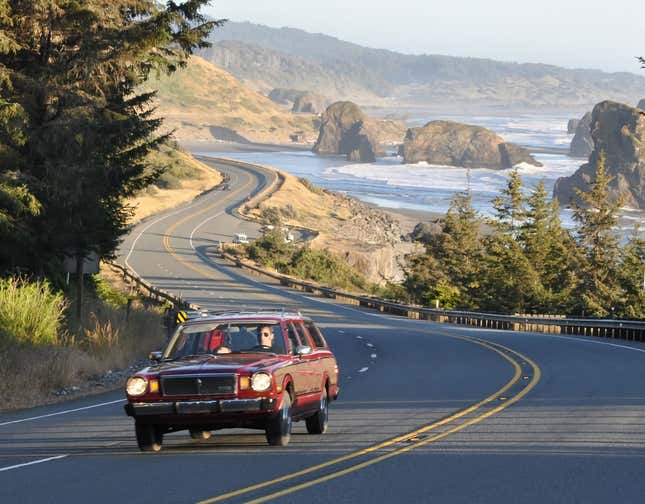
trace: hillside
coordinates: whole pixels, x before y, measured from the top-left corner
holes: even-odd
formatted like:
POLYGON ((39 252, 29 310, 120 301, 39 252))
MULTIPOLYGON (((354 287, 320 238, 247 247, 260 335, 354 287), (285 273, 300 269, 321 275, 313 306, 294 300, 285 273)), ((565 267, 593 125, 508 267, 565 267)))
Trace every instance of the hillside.
POLYGON ((408 55, 385 50, 367 48, 328 36, 290 28, 277 29, 250 23, 229 22, 221 29, 215 30, 211 37, 216 44, 201 54, 263 92, 278 87, 304 89, 321 93, 334 99, 348 99, 364 105, 415 106, 453 109, 458 106, 500 107, 522 109, 547 108, 551 109, 586 110, 606 98, 635 104, 645 92, 645 76, 628 73, 607 73, 597 70, 567 69, 551 65, 502 62, 487 59, 467 58, 433 55, 408 55))
POLYGON ((175 137, 179 142, 189 141, 193 143, 213 141, 213 130, 224 128, 231 129, 249 140, 259 142, 276 142, 287 143, 291 134, 300 131, 304 132, 305 138, 315 140, 318 131, 314 129, 313 115, 301 114, 295 115, 281 108, 266 97, 250 89, 230 74, 199 57, 192 57, 187 67, 178 71, 170 76, 163 76, 146 84, 145 90, 158 89, 159 114, 165 118, 165 128, 176 129, 175 137))

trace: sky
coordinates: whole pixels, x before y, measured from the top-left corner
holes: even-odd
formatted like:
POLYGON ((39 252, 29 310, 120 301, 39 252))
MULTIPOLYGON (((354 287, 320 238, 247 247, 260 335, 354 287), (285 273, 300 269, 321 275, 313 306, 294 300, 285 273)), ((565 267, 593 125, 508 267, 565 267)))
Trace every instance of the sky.
POLYGON ((276 27, 286 26, 329 35, 365 46, 415 54, 425 53, 489 58, 506 61, 547 63, 573 68, 596 68, 608 71, 626 71, 645 75, 635 56, 645 56, 645 0, 540 0, 536 1, 518 0, 398 0, 391 2, 376 0, 213 0, 205 12, 217 18, 245 21, 276 27))

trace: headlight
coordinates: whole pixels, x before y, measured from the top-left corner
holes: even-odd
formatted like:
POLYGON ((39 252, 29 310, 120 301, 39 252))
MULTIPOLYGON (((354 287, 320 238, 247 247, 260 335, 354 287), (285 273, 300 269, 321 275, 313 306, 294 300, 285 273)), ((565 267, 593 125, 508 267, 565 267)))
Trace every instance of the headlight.
POLYGON ((253 375, 251 379, 251 387, 254 391, 258 392, 262 392, 267 390, 271 387, 272 379, 270 374, 263 372, 258 372, 253 375))
POLYGON ((139 376, 135 376, 130 378, 127 382, 126 387, 127 394, 131 396, 138 396, 142 395, 146 392, 148 383, 146 379, 139 376))

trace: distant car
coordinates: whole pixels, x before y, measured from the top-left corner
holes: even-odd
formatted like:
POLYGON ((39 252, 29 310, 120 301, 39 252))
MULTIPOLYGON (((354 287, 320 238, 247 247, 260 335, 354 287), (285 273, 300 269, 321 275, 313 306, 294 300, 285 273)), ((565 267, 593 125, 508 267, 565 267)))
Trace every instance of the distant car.
POLYGON ((226 183, 225 183, 221 185, 221 189, 222 191, 226 191, 230 190, 230 184, 226 183))
POLYGON ((233 243, 238 244, 248 244, 249 242, 247 235, 243 233, 236 233, 234 236, 233 243))
POLYGON ((137 442, 141 451, 160 451, 165 433, 187 430, 194 439, 208 439, 212 431, 228 428, 248 428, 264 430, 269 445, 285 445, 289 442, 292 422, 304 420, 309 434, 323 434, 327 431, 329 402, 337 398, 339 391, 339 376, 337 362, 322 334, 313 321, 297 312, 260 311, 248 312, 222 313, 188 321, 177 329, 163 352, 152 352, 150 357, 155 363, 130 377, 126 385, 126 413, 134 418, 137 442))

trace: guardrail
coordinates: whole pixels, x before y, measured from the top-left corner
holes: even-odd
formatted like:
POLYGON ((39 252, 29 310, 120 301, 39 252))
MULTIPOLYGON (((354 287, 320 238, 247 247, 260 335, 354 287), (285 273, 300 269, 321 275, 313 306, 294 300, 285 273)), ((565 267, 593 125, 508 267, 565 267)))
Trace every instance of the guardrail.
POLYGON ((175 309, 180 309, 201 310, 200 306, 185 301, 171 293, 162 289, 157 288, 147 281, 142 278, 135 272, 126 267, 114 262, 109 262, 109 266, 123 275, 124 279, 134 284, 135 290, 150 299, 161 304, 168 302, 172 304, 175 309))
POLYGON ((567 334, 624 339, 631 341, 645 341, 645 321, 608 319, 570 318, 559 316, 523 316, 464 311, 435 309, 386 301, 378 298, 347 293, 265 270, 245 262, 224 252, 222 257, 258 275, 273 279, 288 287, 355 305, 410 318, 438 322, 470 325, 475 327, 529 332, 539 332, 553 334, 567 334))

